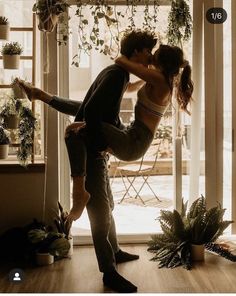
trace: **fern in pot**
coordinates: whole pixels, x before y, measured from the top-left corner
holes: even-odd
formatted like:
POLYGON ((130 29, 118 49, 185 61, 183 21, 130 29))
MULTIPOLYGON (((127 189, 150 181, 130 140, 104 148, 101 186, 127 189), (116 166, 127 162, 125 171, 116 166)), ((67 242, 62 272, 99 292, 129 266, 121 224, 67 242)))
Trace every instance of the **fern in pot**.
POLYGON ((156 254, 151 260, 159 261, 159 267, 164 267, 173 268, 181 265, 187 269, 191 269, 192 265, 194 261, 204 260, 204 248, 210 249, 215 252, 221 255, 220 251, 213 248, 218 237, 223 234, 223 231, 234 221, 224 221, 223 218, 225 211, 219 203, 216 207, 208 209, 206 207, 206 199, 201 195, 191 206, 187 213, 187 203, 182 203, 182 209, 180 213, 176 210, 172 211, 161 211, 161 214, 159 218, 160 223, 163 233, 152 236, 152 240, 150 241, 148 250, 156 254))
POLYGON ((23 47, 17 42, 10 42, 3 45, 1 51, 3 58, 3 63, 4 69, 18 69, 19 67, 20 59, 20 55, 21 55, 23 51, 23 47))
POLYGON ((4 127, 0 125, 0 159, 6 159, 8 156, 9 147, 10 139, 8 133, 4 128, 4 127))
POLYGON ((9 40, 10 27, 9 22, 7 18, 3 16, 0 16, 0 40, 9 40))

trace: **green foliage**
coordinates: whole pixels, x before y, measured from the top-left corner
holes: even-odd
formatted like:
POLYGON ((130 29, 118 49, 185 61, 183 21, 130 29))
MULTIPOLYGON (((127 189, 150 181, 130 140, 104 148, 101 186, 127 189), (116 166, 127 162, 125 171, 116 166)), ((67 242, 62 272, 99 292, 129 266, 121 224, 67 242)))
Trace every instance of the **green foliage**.
POLYGON ((59 15, 64 12, 66 11, 67 7, 69 7, 69 5, 66 0, 37 0, 36 3, 34 3, 32 10, 34 12, 38 14, 51 15, 49 14, 55 15, 59 15))
POLYGON ((168 17, 168 28, 167 32, 168 44, 172 45, 176 45, 178 46, 182 44, 182 41, 187 41, 191 38, 192 26, 192 19, 188 3, 187 4, 188 0, 172 0, 170 13, 168 17))
POLYGON ((199 245, 214 242, 233 221, 223 221, 223 216, 225 211, 220 204, 208 210, 207 211, 205 198, 202 196, 193 202, 188 212, 187 211, 187 203, 182 202, 182 208, 181 213, 175 210, 173 212, 169 211, 162 211, 159 219, 163 234, 159 234, 151 237, 153 239, 149 242, 149 246, 148 250, 157 254, 151 259, 159 262, 159 267, 175 267, 182 265, 189 270, 192 266, 190 248, 191 244, 195 244, 199 245))
POLYGON ((28 237, 29 241, 33 244, 35 252, 45 253, 49 253, 52 255, 60 257, 64 257, 68 253, 70 246, 70 245, 67 239, 61 233, 50 231, 45 230, 47 229, 33 229, 28 232, 28 237))
POLYGON ((19 149, 17 153, 17 157, 19 161, 22 166, 27 166, 30 157, 32 153, 33 143, 33 134, 36 128, 36 119, 33 114, 30 108, 24 105, 20 100, 13 97, 8 96, 6 103, 1 107, 0 118, 0 122, 3 127, 7 127, 5 122, 6 118, 12 115, 19 115, 19 125, 17 131, 17 135, 20 145, 19 149))
POLYGON ((170 126, 165 125, 161 124, 158 127, 158 128, 156 132, 156 137, 160 139, 167 139, 169 142, 170 144, 172 141, 172 127, 170 126))
POLYGON ((68 224, 66 219, 68 215, 68 212, 64 211, 64 210, 59 201, 58 202, 59 212, 59 216, 58 214, 55 220, 54 218, 54 222, 57 228, 57 231, 60 233, 64 234, 67 239, 69 239, 71 237, 70 234, 71 225, 69 223, 68 224))
MULTIPOLYGON (((128 20, 128 24, 127 29, 130 30, 138 29, 147 30, 154 33, 158 32, 158 22, 159 0, 154 0, 150 4, 148 0, 143 2, 144 8, 142 16, 138 18, 137 17, 137 13, 139 12, 138 5, 140 5, 141 0, 126 0, 126 12, 120 10, 116 3, 112 4, 112 2, 101 0, 97 0, 92 6, 90 1, 77 0, 77 9, 75 14, 78 18, 78 34, 79 40, 78 45, 79 53, 73 57, 72 65, 79 66, 81 52, 89 54, 92 49, 97 50, 105 55, 109 55, 113 59, 118 55, 120 47, 120 40, 122 36, 121 32, 125 30, 121 27, 122 19, 125 18, 128 20), (87 19, 85 11, 89 8, 93 20, 87 19), (103 36, 104 26, 109 35, 110 36, 103 36), (138 19, 139 24, 137 24, 137 18, 138 19)), ((181 0, 171 0, 171 10, 168 19, 168 31, 167 36, 169 43, 174 44, 189 40, 191 36, 192 26, 192 19, 187 1, 181 0)), ((69 37, 62 33, 62 38, 58 38, 59 45, 67 42, 68 38, 69 37)))
POLYGON ((17 42, 11 42, 4 44, 2 47, 1 51, 2 55, 20 55, 23 51, 23 47, 17 42))
POLYGON ((6 130, 5 131, 4 127, 0 125, 0 145, 5 145, 10 143, 10 140, 6 130))
POLYGON ((5 25, 9 24, 9 22, 7 18, 2 16, 0 16, 0 25, 5 25))

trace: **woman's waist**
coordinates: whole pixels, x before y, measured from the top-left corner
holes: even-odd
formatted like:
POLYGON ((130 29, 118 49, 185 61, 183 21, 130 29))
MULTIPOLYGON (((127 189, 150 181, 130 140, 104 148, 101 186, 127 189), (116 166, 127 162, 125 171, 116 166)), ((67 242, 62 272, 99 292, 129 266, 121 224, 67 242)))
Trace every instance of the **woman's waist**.
POLYGON ((144 109, 139 106, 136 105, 135 110, 135 120, 141 121, 152 133, 154 135, 156 131, 158 125, 159 125, 161 118, 162 117, 158 117, 149 113, 144 109))

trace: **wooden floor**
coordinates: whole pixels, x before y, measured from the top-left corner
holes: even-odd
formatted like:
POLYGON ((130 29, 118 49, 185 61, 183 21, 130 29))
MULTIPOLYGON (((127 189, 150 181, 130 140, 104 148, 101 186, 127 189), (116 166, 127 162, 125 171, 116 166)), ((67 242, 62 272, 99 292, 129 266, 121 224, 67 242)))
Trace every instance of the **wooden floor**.
MULTIPOLYGON (((117 269, 122 275, 138 286, 138 293, 200 293, 232 293, 236 292, 236 264, 216 255, 206 253, 206 258, 204 263, 198 263, 190 272, 180 267, 173 269, 159 269, 156 262, 149 261, 152 255, 147 250, 147 245, 130 245, 128 246, 122 246, 122 249, 131 252, 136 253, 140 255, 140 259, 132 262, 120 264, 117 269)), ((102 280, 102 275, 98 269, 93 247, 80 247, 74 247, 74 253, 72 259, 64 259, 56 262, 52 265, 45 267, 40 267, 24 270, 25 274, 25 278, 23 282, 19 283, 10 283, 8 280, 8 273, 12 267, 0 267, 0 292, 9 293, 57 293, 97 293, 112 292, 103 287, 102 280)), ((14 266, 14 268, 20 268, 20 266, 14 266)))

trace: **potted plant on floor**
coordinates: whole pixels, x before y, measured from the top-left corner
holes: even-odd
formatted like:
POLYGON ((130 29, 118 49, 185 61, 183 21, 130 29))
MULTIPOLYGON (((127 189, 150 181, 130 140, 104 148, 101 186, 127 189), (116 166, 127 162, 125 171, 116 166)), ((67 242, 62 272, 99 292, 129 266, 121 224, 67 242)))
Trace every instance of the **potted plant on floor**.
POLYGON ((17 69, 19 68, 20 56, 21 55, 23 51, 23 47, 17 42, 9 42, 2 46, 1 52, 3 57, 3 63, 4 69, 17 69))
POLYGON ((6 17, 0 16, 0 40, 9 40, 10 27, 9 24, 8 19, 6 17))
POLYGON ((8 157, 8 153, 10 140, 7 132, 3 127, 3 126, 0 125, 0 159, 6 159, 8 157))
POLYGON ((37 0, 35 4, 33 5, 33 9, 31 10, 37 14, 39 22, 38 27, 40 31, 47 32, 52 32, 58 22, 59 17, 62 13, 66 11, 67 7, 69 7, 69 6, 65 0, 37 0))
POLYGON ((54 258, 59 259, 66 256, 70 247, 70 245, 68 241, 64 236, 63 234, 56 232, 50 231, 45 228, 43 229, 33 229, 28 232, 28 236, 29 240, 32 244, 34 247, 36 258, 36 263, 39 265, 48 265, 53 263, 54 262, 54 258))
POLYGON ((8 129, 14 129, 18 128, 19 120, 19 113, 22 107, 22 103, 18 100, 16 100, 12 97, 8 96, 8 98, 5 104, 2 106, 0 114, 0 118, 2 121, 3 126, 8 129))
POLYGON ((161 211, 161 214, 159 218, 160 223, 163 233, 152 236, 152 240, 150 241, 148 250, 156 254, 151 260, 159 261, 159 267, 164 267, 173 268, 181 265, 187 269, 191 269, 193 261, 204 260, 204 248, 211 248, 219 236, 223 234, 223 231, 234 221, 224 221, 223 218, 225 211, 220 204, 208 210, 206 208, 206 199, 201 195, 191 206, 187 213, 187 203, 182 203, 182 209, 180 213, 175 210, 173 212, 169 211, 161 211), (200 253, 195 249, 201 249, 200 253))
POLYGON ((66 219, 68 215, 68 212, 64 211, 63 207, 62 206, 58 200, 59 214, 59 216, 57 213, 57 217, 54 220, 54 222, 56 226, 58 232, 64 235, 64 236, 68 241, 70 245, 70 250, 69 248, 67 256, 71 257, 73 253, 73 238, 70 232, 71 228, 71 224, 67 223, 66 219))

